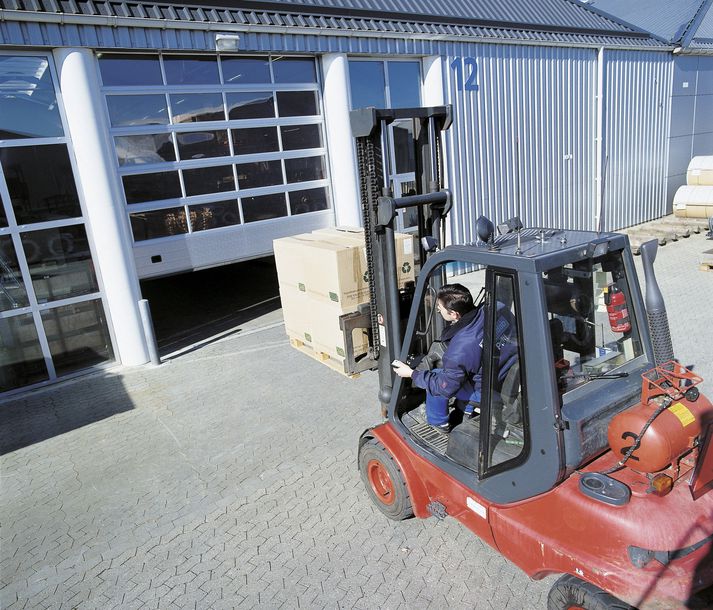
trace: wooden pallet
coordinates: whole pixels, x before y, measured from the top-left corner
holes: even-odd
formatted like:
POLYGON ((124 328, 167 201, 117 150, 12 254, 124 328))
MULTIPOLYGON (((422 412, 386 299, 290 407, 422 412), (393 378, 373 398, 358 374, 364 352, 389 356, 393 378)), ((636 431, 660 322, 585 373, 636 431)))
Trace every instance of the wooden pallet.
POLYGON ((304 354, 325 365, 336 372, 351 379, 355 379, 359 377, 360 373, 349 373, 345 372, 345 359, 335 356, 325 352, 316 350, 297 337, 293 336, 288 333, 289 340, 292 347, 304 354))
POLYGON ((698 268, 702 271, 713 271, 713 262, 709 263, 701 263, 698 268))
POLYGON ((701 254, 699 269, 702 271, 713 271, 713 249, 705 251, 701 254))

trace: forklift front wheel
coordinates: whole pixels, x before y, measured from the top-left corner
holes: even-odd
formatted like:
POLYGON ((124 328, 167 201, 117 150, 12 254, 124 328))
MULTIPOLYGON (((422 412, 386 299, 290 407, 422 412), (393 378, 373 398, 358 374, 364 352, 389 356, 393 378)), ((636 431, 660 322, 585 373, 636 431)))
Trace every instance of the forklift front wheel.
POLYGON ((413 510, 405 479, 400 469, 392 457, 380 442, 374 439, 370 439, 359 450, 359 468, 362 480, 372 500, 379 510, 392 520, 400 521, 414 516, 413 510))
POLYGON ((567 574, 556 581, 550 590, 548 597, 548 610, 633 610, 632 607, 595 586, 571 575, 567 574))

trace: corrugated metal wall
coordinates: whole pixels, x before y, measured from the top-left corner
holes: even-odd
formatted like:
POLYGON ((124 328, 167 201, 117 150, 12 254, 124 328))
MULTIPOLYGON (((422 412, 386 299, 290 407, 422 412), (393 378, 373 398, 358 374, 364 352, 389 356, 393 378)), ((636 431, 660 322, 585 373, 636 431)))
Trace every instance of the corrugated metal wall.
POLYGON ((670 54, 654 52, 631 52, 607 50, 604 55, 605 82, 604 151, 604 229, 622 229, 666 214, 666 179, 668 163, 668 135, 670 127, 670 116, 673 64, 670 54))
POLYGON ((596 72, 596 54, 595 50, 495 45, 467 45, 460 56, 449 56, 445 61, 446 101, 454 105, 454 123, 446 138, 449 185, 457 202, 451 220, 454 243, 463 243, 475 240, 474 223, 481 213, 496 222, 518 214, 528 226, 557 226, 567 228, 592 228, 595 202, 596 72))

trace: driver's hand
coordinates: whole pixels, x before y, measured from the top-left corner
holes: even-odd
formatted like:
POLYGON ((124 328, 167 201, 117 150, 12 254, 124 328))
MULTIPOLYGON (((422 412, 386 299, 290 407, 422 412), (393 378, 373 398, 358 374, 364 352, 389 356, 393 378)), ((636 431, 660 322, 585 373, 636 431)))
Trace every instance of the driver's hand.
POLYGON ((392 363, 393 370, 399 377, 406 378, 411 378, 413 373, 413 369, 406 364, 398 360, 394 360, 392 363))

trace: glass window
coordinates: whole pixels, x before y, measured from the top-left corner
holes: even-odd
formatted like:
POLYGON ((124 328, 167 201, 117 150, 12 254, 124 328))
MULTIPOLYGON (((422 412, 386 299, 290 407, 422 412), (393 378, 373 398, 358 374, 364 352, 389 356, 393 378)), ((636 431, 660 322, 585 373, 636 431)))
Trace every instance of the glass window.
POLYGON ((287 216, 287 209, 284 192, 278 194, 241 198, 243 213, 245 223, 287 216))
POLYGON ((215 57, 196 57, 164 56, 164 68, 166 76, 166 83, 170 85, 220 84, 217 60, 215 57))
POLYGON ((0 311, 4 311, 22 307, 29 306, 29 302, 19 266, 13 242, 11 236, 7 235, 0 235, 0 311))
POLYGON ((271 82, 269 63, 268 58, 230 58, 222 57, 221 62, 224 83, 233 85, 240 84, 267 83, 271 82))
POLYGON ((274 59, 272 63, 275 83, 316 83, 316 78, 315 63, 313 59, 303 58, 291 58, 279 57, 274 59))
POLYGON ((27 314, 6 318, 0 318, 0 391, 7 391, 49 379, 48 374, 38 337, 32 314, 27 314))
POLYGON ((320 124, 312 124, 310 125, 301 125, 281 126, 281 133, 283 150, 295 150, 317 148, 323 147, 322 141, 320 124))
POLYGON ((237 93, 227 93, 226 96, 229 120, 235 120, 261 118, 270 118, 275 116, 274 101, 274 94, 271 92, 241 92, 237 93))
POLYGON ((234 155, 239 155, 278 151, 279 145, 276 127, 259 127, 257 128, 236 129, 232 130, 234 155))
POLYGON ((125 136, 115 136, 115 145, 119 166, 150 164, 176 160, 175 151, 170 133, 152 134, 125 136))
POLYGON ((229 191, 235 190, 235 186, 232 166, 220 166, 218 167, 211 167, 183 170, 184 185, 187 196, 229 191))
POLYGON ((42 137, 63 137, 63 130, 48 62, 45 58, 26 56, 0 56, 0 139, 8 139, 42 137))
POLYGON ((388 72, 390 104, 391 108, 407 108, 418 107, 421 105, 420 96, 421 80, 420 73, 420 62, 388 62, 388 72))
POLYGON ((277 93, 277 103, 279 116, 283 117, 302 116, 311 116, 318 115, 316 95, 315 91, 281 91, 277 93))
POLYGON ((157 200, 177 198, 182 196, 181 189, 177 170, 175 171, 128 175, 122 177, 127 204, 134 204, 157 200))
POLYGON ((101 301, 97 299, 42 311, 41 316, 57 374, 62 375, 112 360, 114 356, 107 324, 101 301))
POLYGON ((213 157, 229 156, 230 154, 228 139, 228 132, 224 130, 217 131, 199 131, 176 133, 179 155, 182 160, 199 159, 213 157))
POLYGON ((283 180, 281 162, 278 160, 241 164, 237 165, 238 183, 240 189, 247 189, 282 184, 283 180))
POLYGON ((188 233, 188 229, 184 207, 176 207, 167 209, 130 214, 130 221, 135 242, 185 233, 188 233))
POLYGON ((318 157, 312 157, 292 159, 285 159, 285 165, 286 175, 288 183, 301 182, 324 179, 325 175, 324 158, 320 156, 318 157))
POLYGON ((99 290, 84 225, 76 225, 29 232, 20 235, 28 263, 37 301, 43 303, 88 294, 99 290))
POLYGON ((7 227, 8 225, 7 215, 5 209, 5 203, 4 198, 0 197, 0 228, 7 227))
POLYGON ((163 85, 158 55, 132 55, 110 54, 99 54, 99 64, 103 85, 108 86, 140 86, 163 85))
POLYGON ((240 224, 240 215, 237 201, 228 201, 192 206, 189 208, 192 231, 199 231, 240 224))
POLYGON ((290 192, 289 197, 291 213, 294 215, 324 210, 329 209, 329 204, 327 196, 327 189, 323 187, 290 192))
MULTIPOLYGON (((634 309, 625 305, 632 301, 621 251, 615 251, 593 260, 589 259, 553 269, 543 273, 543 278, 554 359, 553 366, 561 394, 587 383, 587 376, 605 373, 616 369, 643 354, 643 350, 634 309), (621 319, 611 326, 606 307, 598 306, 613 298, 624 305, 620 309, 621 319)), ((610 382, 597 379, 597 389, 610 382)))
POLYGON ((152 125, 161 125, 169 123, 167 103, 165 95, 108 95, 106 97, 111 125, 115 127, 152 125))
POLYGON ((66 144, 52 144, 52 145, 0 148, 0 160, 7 184, 16 219, 19 225, 37 222, 80 217, 81 210, 68 152, 66 144))
POLYGON ((222 94, 218 93, 202 93, 198 94, 176 94, 170 95, 171 109, 171 118, 173 123, 186 123, 204 121, 224 121, 225 117, 222 94))
POLYGON ((524 452, 526 443, 525 434, 525 393, 522 383, 522 375, 517 322, 518 314, 516 308, 514 281, 512 277, 496 274, 494 296, 495 312, 491 312, 491 317, 486 323, 490 328, 486 335, 490 342, 491 353, 490 366, 490 396, 488 440, 488 468, 516 459, 524 452))
POLYGON ((415 172, 416 170, 413 129, 413 122, 409 120, 404 121, 393 121, 392 126, 395 173, 398 174, 415 172))
POLYGON ((352 108, 356 109, 368 107, 382 108, 386 108, 385 91, 385 85, 384 64, 380 61, 349 61, 349 71, 352 108))

